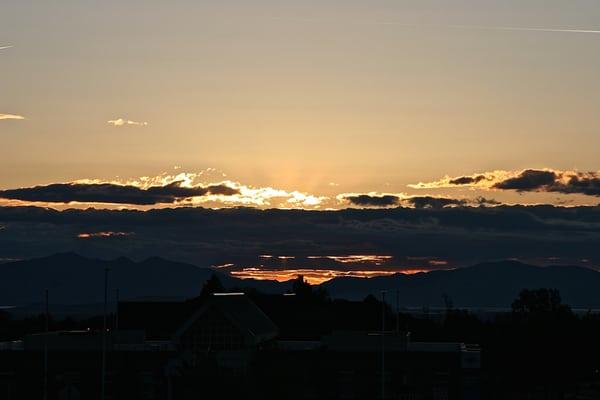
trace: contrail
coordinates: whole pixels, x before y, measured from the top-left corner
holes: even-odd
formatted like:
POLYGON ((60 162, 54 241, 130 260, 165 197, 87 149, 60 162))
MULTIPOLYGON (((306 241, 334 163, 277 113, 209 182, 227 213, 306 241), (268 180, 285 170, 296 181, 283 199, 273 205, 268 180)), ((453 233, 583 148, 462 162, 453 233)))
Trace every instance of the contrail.
POLYGON ((6 49, 14 47, 13 45, 10 45, 6 46, 0 46, 0 50, 6 49))
POLYGON ((481 26, 459 25, 449 25, 445 27, 463 29, 488 30, 517 31, 542 32, 570 33, 578 33, 583 34, 587 33, 596 34, 600 34, 600 30, 580 29, 571 29, 549 28, 516 27, 496 26, 481 26))
POLYGON ((464 25, 445 25, 423 24, 420 25, 416 24, 397 23, 392 21, 387 22, 385 21, 374 22, 380 25, 394 25, 412 28, 446 28, 455 29, 478 30, 487 30, 510 31, 539 32, 569 33, 590 34, 600 34, 600 30, 584 29, 570 29, 554 28, 532 27, 495 26, 464 25))
MULTIPOLYGON (((534 27, 500 26, 468 25, 436 24, 422 24, 406 23, 394 21, 353 21, 347 20, 336 22, 364 25, 388 25, 409 28, 452 29, 479 30, 486 30, 536 32, 570 33, 587 34, 600 34, 600 30, 590 29, 576 29, 556 28, 534 27)), ((299 22, 320 23, 331 23, 335 21, 309 18, 285 18, 271 17, 268 19, 283 20, 287 20, 299 22)))

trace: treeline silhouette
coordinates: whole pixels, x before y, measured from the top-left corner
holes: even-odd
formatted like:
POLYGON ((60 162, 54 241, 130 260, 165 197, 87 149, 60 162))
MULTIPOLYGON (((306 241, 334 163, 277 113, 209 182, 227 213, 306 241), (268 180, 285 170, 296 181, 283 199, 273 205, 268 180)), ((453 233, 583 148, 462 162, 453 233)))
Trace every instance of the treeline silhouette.
MULTIPOLYGON (((486 399, 504 398, 511 393, 541 392, 561 399, 567 393, 575 393, 583 383, 592 384, 600 380, 600 315, 590 312, 576 316, 568 305, 562 303, 560 293, 554 289, 524 289, 514 301, 511 312, 500 313, 490 318, 481 318, 470 312, 455 308, 449 298, 445 298, 446 310, 435 316, 423 312, 419 317, 403 312, 397 313, 393 305, 371 295, 358 302, 330 298, 325 290, 310 285, 300 276, 294 283, 288 296, 264 294, 256 290, 245 290, 246 294, 278 325, 281 339, 317 339, 334 331, 355 330, 376 331, 381 329, 383 313, 387 330, 409 331, 414 341, 479 343, 482 353, 482 388, 486 399)), ((0 341, 19 340, 26 334, 44 331, 44 315, 25 318, 14 318, 6 311, 0 311, 0 341)), ((58 320, 50 317, 49 330, 99 329, 102 325, 102 316, 83 319, 66 318, 58 320)), ((169 335, 160 312, 148 308, 147 315, 138 316, 137 327, 143 318, 148 337, 169 335)), ((185 302, 191 311, 208 298, 210 293, 226 291, 217 276, 205 282, 198 297, 185 302)), ((129 321, 127 315, 120 315, 120 325, 126 330, 129 321)), ((227 291, 238 291, 235 287, 227 291)), ((114 321, 114 314, 108 319, 114 321)))

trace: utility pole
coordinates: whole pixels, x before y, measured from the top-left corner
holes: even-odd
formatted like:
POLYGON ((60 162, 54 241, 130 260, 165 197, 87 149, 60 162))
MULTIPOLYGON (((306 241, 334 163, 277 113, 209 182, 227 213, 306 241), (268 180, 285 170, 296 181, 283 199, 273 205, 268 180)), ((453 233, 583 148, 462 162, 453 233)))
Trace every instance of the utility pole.
POLYGON ((120 296, 119 289, 116 289, 116 302, 115 321, 115 326, 114 328, 116 333, 118 333, 119 329, 119 306, 120 296))
POLYGON ((385 399, 385 309, 386 305, 385 296, 386 291, 382 291, 382 319, 381 342, 381 376, 381 399, 385 399))
POLYGON ((104 310, 103 319, 102 342, 102 360, 101 383, 101 400, 105 400, 105 392, 106 370, 106 346, 107 320, 108 298, 108 278, 109 268, 105 268, 104 281, 104 310))
POLYGON ((43 400, 48 400, 48 344, 49 322, 49 292, 47 288, 45 291, 45 327, 44 332, 45 330, 44 343, 44 371, 43 394, 43 400))
POLYGON ((400 303, 399 299, 400 291, 398 290, 396 290, 396 332, 399 336, 400 330, 400 309, 399 311, 400 305, 399 306, 400 303))

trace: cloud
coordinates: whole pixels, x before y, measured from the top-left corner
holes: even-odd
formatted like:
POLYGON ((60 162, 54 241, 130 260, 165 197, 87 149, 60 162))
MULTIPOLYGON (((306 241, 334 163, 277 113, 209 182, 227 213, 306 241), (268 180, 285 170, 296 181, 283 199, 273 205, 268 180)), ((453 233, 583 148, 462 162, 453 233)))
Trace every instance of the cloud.
POLYGON ((548 170, 537 170, 529 169, 521 172, 517 176, 500 181, 493 184, 493 188, 506 190, 529 191, 541 190, 546 187, 552 186, 555 182, 557 178, 557 174, 555 172, 548 170))
POLYGON ((0 199, 9 199, 1 202, 8 205, 25 205, 29 202, 46 203, 50 206, 72 202, 84 203, 124 204, 141 207, 166 205, 189 206, 200 206, 214 208, 242 206, 250 206, 262 208, 296 208, 319 209, 329 198, 299 191, 289 191, 268 187, 255 187, 229 180, 217 181, 225 175, 212 168, 195 173, 181 172, 174 174, 164 173, 157 176, 145 176, 134 179, 106 181, 95 179, 83 179, 66 183, 57 183, 41 186, 0 191, 0 199))
POLYGON ((344 194, 338 195, 338 200, 345 201, 355 206, 368 207, 377 207, 386 208, 395 206, 399 206, 401 198, 397 195, 387 194, 380 194, 371 193, 367 194, 344 194))
MULTIPOLYGON (((206 266, 234 263, 236 268, 269 265, 266 260, 258 259, 261 254, 296 256, 335 255, 337 262, 327 265, 324 259, 310 259, 297 268, 314 266, 336 269, 341 263, 347 271, 349 264, 342 263, 339 257, 361 254, 394 256, 386 265, 405 265, 415 269, 426 268, 429 260, 447 260, 449 267, 487 260, 517 257, 524 259, 560 257, 563 264, 572 260, 589 259, 591 265, 600 265, 598 246, 600 239, 600 207, 510 206, 503 205, 496 207, 446 207, 439 209, 428 208, 354 209, 318 212, 299 210, 257 210, 243 207, 217 210, 190 207, 153 209, 143 212, 132 210, 71 209, 63 211, 38 207, 0 207, 0 220, 4 230, 0 231, 0 258, 28 258, 66 251, 77 251, 92 257, 109 258, 124 256, 140 259, 155 256, 206 266), (135 232, 135 235, 83 240, 78 234, 100 232, 135 232)), ((287 258, 287 264, 297 263, 287 258)))
POLYGON ((472 199, 464 198, 457 198, 434 196, 411 196, 404 194, 378 194, 372 191, 371 193, 361 194, 352 193, 350 194, 342 194, 337 197, 339 201, 348 203, 354 206, 379 208, 402 207, 421 209, 439 209, 449 207, 484 206, 495 206, 501 203, 481 197, 472 199))
POLYGON ((141 205, 172 204, 185 199, 210 195, 229 196, 240 193, 237 189, 221 184, 187 187, 180 180, 161 186, 152 186, 145 188, 129 185, 120 185, 112 183, 59 183, 34 187, 4 190, 0 191, 0 198, 32 202, 61 203, 81 202, 86 203, 103 203, 141 205))
POLYGON ((439 209, 450 206, 465 206, 469 204, 468 200, 462 199, 458 199, 442 197, 424 196, 415 196, 406 199, 403 201, 411 205, 415 208, 422 209, 439 209))
POLYGON ((0 120, 8 120, 12 119, 13 120, 23 120, 26 118, 22 116, 21 115, 9 114, 4 114, 0 113, 0 120))
POLYGON ((14 47, 13 45, 8 45, 4 46, 0 46, 0 50, 2 50, 14 47))
POLYGON ((409 184, 408 187, 415 189, 436 189, 445 188, 466 187, 489 188, 495 183, 499 181, 507 178, 516 176, 519 173, 512 172, 510 171, 499 170, 494 171, 454 177, 446 176, 440 180, 429 182, 421 182, 414 184, 409 184))
POLYGON ((107 123, 112 125, 118 127, 129 125, 138 126, 147 126, 149 122, 141 122, 129 120, 126 120, 122 118, 117 118, 119 119, 111 120, 107 121, 107 123))
POLYGON ((445 177, 437 181, 409 185, 409 187, 417 189, 428 189, 462 187, 469 187, 487 190, 511 190, 519 192, 539 192, 569 194, 581 194, 591 196, 600 197, 600 172, 565 171, 548 169, 528 169, 520 171, 496 171, 456 177, 445 177))
POLYGON ((224 181, 225 184, 238 190, 238 193, 224 198, 207 197, 194 199, 196 204, 201 204, 213 202, 217 202, 223 205, 227 205, 254 206, 264 208, 310 208, 317 209, 330 198, 323 196, 318 196, 311 194, 298 191, 290 191, 269 187, 255 187, 231 181, 224 181))
POLYGON ((465 185, 476 184, 486 179, 486 175, 476 175, 474 176, 465 176, 452 179, 448 182, 452 185, 465 185))

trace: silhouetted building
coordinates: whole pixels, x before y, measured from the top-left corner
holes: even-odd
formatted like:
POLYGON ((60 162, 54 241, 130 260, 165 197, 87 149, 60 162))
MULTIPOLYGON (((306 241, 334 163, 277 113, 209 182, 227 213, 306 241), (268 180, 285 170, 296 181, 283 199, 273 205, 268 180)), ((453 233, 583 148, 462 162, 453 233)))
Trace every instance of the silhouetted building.
POLYGON ((281 341, 276 348, 263 352, 261 358, 262 378, 270 371, 271 379, 280 384, 270 386, 262 385, 265 391, 261 394, 269 398, 277 397, 291 399, 309 398, 364 399, 382 398, 382 390, 385 397, 391 399, 479 399, 479 381, 480 355, 478 347, 468 347, 460 343, 433 343, 411 342, 409 333, 386 332, 384 336, 379 332, 335 332, 319 341, 281 341))
POLYGON ((234 293, 214 295, 192 315, 186 321, 177 331, 173 337, 173 341, 177 347, 178 351, 190 354, 193 364, 205 354, 210 353, 220 353, 224 358, 237 359, 245 365, 249 360, 250 354, 277 338, 277 328, 269 318, 245 295, 234 293))
MULTIPOLYGON (((385 397, 392 399, 478 399, 479 350, 459 343, 431 343, 411 342, 409 334, 353 331, 333 332, 316 340, 278 340, 278 329, 271 319, 244 294, 216 294, 202 301, 134 303, 122 305, 127 312, 120 312, 122 326, 134 329, 106 332, 107 368, 106 387, 107 399, 196 399, 204 396, 208 398, 369 399, 385 397), (170 331, 171 338, 162 340, 148 340, 143 329, 148 322, 155 330, 162 321, 178 321, 156 330, 162 335, 170 331), (172 317, 161 320, 160 312, 173 312, 172 317)), ((48 399, 99 399, 101 379, 101 352, 103 344, 101 332, 85 330, 28 335, 21 341, 0 344, 0 399, 8 400, 42 398, 44 375, 44 350, 48 351, 48 399)))
MULTIPOLYGON (((101 331, 80 331, 52 332, 25 336, 22 342, 0 352, 0 398, 9 400, 41 398, 44 391, 44 353, 47 348, 48 354, 47 387, 48 399, 61 399, 70 400, 99 398, 101 383, 101 355, 103 339, 101 331)), ((107 364, 106 387, 109 398, 136 398, 155 399, 164 398, 166 383, 163 370, 166 363, 174 354, 171 342, 146 342, 143 331, 106 332, 107 364)))

